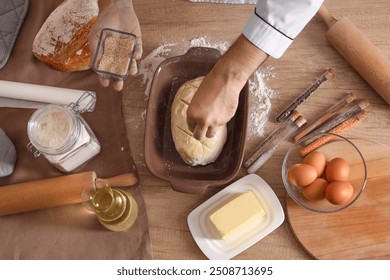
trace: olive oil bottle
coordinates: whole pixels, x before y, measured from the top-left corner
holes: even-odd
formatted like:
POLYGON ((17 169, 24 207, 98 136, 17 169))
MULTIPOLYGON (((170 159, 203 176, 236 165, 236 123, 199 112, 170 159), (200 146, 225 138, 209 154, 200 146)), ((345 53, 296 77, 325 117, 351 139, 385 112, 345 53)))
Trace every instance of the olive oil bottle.
POLYGON ((114 231, 124 231, 130 228, 135 222, 137 218, 138 214, 138 208, 137 203, 133 197, 126 192, 118 189, 114 189, 109 186, 105 186, 105 187, 98 189, 94 192, 90 201, 90 206, 91 210, 95 213, 100 223, 108 229, 114 231))

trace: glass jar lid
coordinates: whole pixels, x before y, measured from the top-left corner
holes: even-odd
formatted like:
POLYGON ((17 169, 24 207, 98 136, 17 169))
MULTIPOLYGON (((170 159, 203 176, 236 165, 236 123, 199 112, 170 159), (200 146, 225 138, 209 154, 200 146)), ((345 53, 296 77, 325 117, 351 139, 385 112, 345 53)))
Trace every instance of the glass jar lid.
POLYGON ((50 154, 60 154, 69 151, 76 142, 80 132, 80 123, 77 117, 72 110, 62 106, 56 105, 48 105, 35 111, 28 121, 27 132, 31 144, 40 152, 50 154))

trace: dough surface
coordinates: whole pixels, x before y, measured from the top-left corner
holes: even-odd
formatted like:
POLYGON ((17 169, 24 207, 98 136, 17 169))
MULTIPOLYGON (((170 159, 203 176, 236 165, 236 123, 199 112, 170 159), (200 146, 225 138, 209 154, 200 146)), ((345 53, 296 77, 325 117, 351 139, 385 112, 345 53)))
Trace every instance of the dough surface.
POLYGON ((175 144, 176 149, 186 164, 193 166, 200 165, 205 165, 214 162, 218 157, 222 151, 227 138, 227 126, 225 125, 219 127, 215 136, 211 138, 205 138, 204 140, 200 141, 194 138, 192 133, 188 128, 186 120, 187 119, 186 114, 188 106, 204 77, 202 76, 186 82, 178 90, 174 99, 171 110, 171 128, 173 140, 175 144))

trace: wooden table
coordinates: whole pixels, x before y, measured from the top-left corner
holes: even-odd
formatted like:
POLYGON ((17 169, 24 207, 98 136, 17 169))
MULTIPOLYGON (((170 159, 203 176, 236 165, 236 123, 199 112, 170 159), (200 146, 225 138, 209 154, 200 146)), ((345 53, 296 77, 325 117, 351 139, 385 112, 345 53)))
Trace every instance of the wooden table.
MULTIPOLYGON (((281 59, 277 60, 270 58, 262 67, 273 67, 274 76, 268 80, 269 86, 277 92, 277 97, 272 100, 272 107, 266 129, 268 133, 275 127, 274 118, 278 113, 329 67, 336 69, 336 76, 325 84, 299 108, 302 114, 309 120, 344 96, 346 92, 353 92, 360 98, 367 98, 371 105, 369 118, 342 134, 347 136, 362 137, 390 145, 390 108, 327 41, 324 35, 328 27, 316 16, 305 28, 281 59)), ((123 111, 131 147, 138 169, 148 212, 153 255, 155 259, 206 259, 191 236, 187 223, 187 215, 199 205, 222 188, 209 188, 204 194, 198 195, 181 193, 173 191, 168 183, 157 178, 150 173, 145 163, 144 154, 144 137, 145 115, 147 104, 146 85, 139 76, 127 80, 123 93, 123 111)), ((230 44, 237 38, 254 7, 253 5, 227 5, 203 3, 193 3, 183 0, 134 0, 134 7, 141 23, 144 45, 144 57, 163 43, 180 43, 199 37, 207 36, 214 41, 226 41, 230 44)), ((370 40, 390 58, 390 0, 357 0, 349 1, 325 0, 326 5, 335 18, 349 17, 370 40)), ((303 250, 295 239, 286 220, 278 229, 239 255, 234 259, 310 259, 309 255, 303 250)), ((281 164, 285 153, 291 143, 286 143, 281 146, 273 157, 257 172, 273 189, 284 207, 286 194, 281 178, 281 164)), ((246 145, 247 156, 263 138, 250 137, 246 145)), ((243 170, 237 176, 237 180, 246 174, 243 170)))

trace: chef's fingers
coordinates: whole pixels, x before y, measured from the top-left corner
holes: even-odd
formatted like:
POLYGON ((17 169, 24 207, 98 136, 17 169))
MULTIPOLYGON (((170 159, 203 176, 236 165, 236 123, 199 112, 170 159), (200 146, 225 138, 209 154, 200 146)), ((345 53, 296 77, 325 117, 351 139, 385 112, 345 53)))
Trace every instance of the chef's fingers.
POLYGON ((194 131, 196 127, 196 122, 194 121, 189 121, 187 118, 187 124, 188 128, 191 132, 195 132, 194 131))
POLYGON ((210 126, 207 131, 206 136, 206 137, 211 138, 215 136, 217 132, 217 128, 216 127, 212 127, 210 126))
POLYGON ((117 91, 121 91, 123 88, 123 83, 124 85, 123 79, 117 79, 113 81, 113 88, 117 91))
POLYGON ((137 38, 137 43, 135 47, 134 53, 130 68, 129 73, 130 76, 132 76, 136 75, 138 71, 137 60, 139 60, 142 56, 143 51, 142 46, 142 38, 141 36, 137 38))
POLYGON ((140 37, 137 37, 137 43, 135 47, 134 55, 134 59, 137 60, 138 60, 142 57, 143 51, 142 36, 138 36, 140 37))
POLYGON ((131 65, 129 71, 129 75, 132 76, 136 75, 138 71, 137 62, 134 58, 131 63, 131 65))
POLYGON ((203 126, 198 123, 195 128, 194 132, 193 133, 194 138, 195 138, 200 141, 204 139, 208 129, 206 126, 203 126))
POLYGON ((99 76, 100 84, 104 87, 108 87, 110 83, 110 80, 106 78, 99 76))

